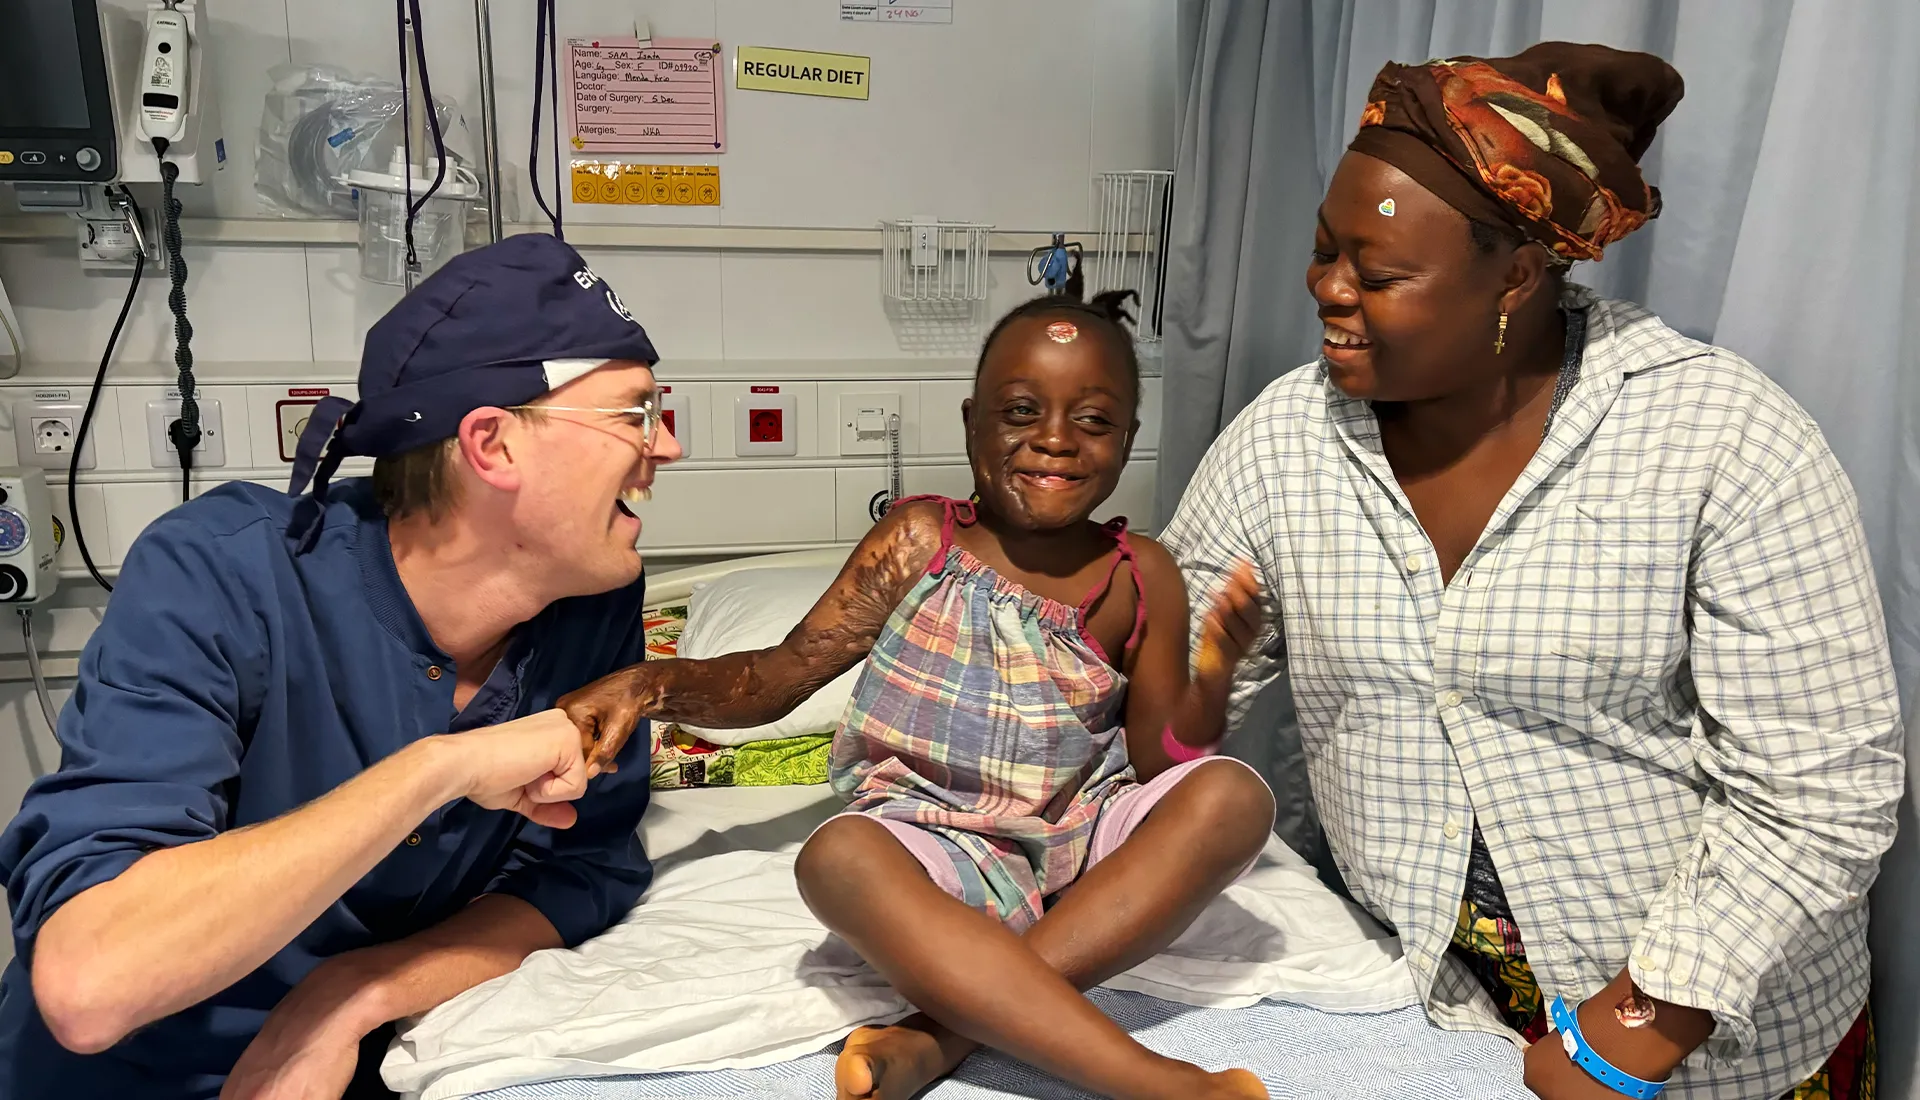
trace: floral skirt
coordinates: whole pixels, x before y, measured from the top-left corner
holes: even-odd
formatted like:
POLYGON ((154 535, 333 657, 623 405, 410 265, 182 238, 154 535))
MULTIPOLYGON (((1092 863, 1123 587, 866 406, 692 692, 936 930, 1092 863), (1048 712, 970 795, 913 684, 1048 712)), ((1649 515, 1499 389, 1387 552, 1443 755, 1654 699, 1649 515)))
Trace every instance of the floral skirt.
MULTIPOLYGON (((1454 932, 1451 950, 1471 971, 1497 1004, 1506 1023, 1532 1043, 1548 1033, 1542 995, 1531 972, 1516 925, 1509 919, 1487 915, 1471 901, 1462 901, 1460 921, 1454 932)), ((1810 1078, 1784 1096, 1781 1100, 1873 1100, 1877 1073, 1877 1049, 1870 1007, 1864 1008, 1825 1065, 1810 1078)))

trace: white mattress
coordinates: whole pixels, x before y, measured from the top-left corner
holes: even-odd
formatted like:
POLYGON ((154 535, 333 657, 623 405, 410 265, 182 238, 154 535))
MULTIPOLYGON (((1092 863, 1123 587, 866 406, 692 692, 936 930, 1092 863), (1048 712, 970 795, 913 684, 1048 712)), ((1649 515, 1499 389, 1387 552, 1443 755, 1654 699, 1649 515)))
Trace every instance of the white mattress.
MULTIPOLYGON (((576 950, 539 952, 513 973, 470 990, 405 1028, 382 1066, 388 1085, 410 1096, 438 1100, 536 1081, 665 1071, 752 1068, 817 1052, 857 1025, 898 1019, 908 1008, 852 951, 818 925, 799 898, 792 877, 793 854, 811 830, 840 807, 826 787, 694 790, 657 792, 641 829, 658 874, 646 898, 623 922, 576 950)), ((1268 999, 1340 1013, 1388 1011, 1417 1000, 1397 944, 1362 913, 1324 888, 1304 862, 1276 841, 1244 880, 1228 890, 1170 949, 1108 985, 1196 1006, 1232 1009, 1268 999)))

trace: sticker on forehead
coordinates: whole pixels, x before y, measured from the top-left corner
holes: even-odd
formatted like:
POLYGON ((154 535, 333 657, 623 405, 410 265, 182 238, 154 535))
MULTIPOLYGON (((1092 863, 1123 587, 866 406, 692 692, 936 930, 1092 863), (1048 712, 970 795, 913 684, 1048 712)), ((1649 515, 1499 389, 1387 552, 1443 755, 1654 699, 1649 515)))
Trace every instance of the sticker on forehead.
POLYGON ((1076 325, 1067 321, 1057 321, 1048 325, 1045 331, 1048 337, 1059 344, 1071 343, 1077 338, 1079 331, 1076 325))
POLYGON ((1395 201, 1390 197, 1384 200, 1379 204, 1378 209, 1381 214, 1387 217, 1393 217, 1395 214, 1395 201))

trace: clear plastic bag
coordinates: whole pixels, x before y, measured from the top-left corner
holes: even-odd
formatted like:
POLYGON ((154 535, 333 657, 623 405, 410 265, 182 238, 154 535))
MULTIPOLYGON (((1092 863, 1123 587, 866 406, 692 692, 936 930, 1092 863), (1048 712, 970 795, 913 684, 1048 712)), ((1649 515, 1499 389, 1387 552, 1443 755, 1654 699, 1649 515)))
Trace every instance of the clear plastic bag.
MULTIPOLYGON (((262 211, 282 217, 356 219, 356 195, 347 175, 356 170, 384 171, 404 136, 401 88, 390 80, 358 76, 329 66, 281 65, 268 72, 273 83, 266 97, 257 144, 255 189, 262 211)), ((436 97, 435 106, 450 167, 478 168, 464 116, 455 102, 436 97)), ((491 195, 487 194, 483 194, 469 209, 470 224, 485 224, 491 195)), ((432 147, 414 152, 417 161, 436 155, 432 147)))

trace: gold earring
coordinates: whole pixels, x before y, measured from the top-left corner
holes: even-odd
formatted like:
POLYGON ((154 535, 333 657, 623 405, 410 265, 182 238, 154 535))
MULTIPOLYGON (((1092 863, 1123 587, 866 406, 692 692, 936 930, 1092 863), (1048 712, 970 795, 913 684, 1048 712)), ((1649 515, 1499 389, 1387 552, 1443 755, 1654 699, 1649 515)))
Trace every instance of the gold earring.
POLYGON ((1499 316, 1498 329, 1494 351, 1496 355, 1501 354, 1504 348, 1504 338, 1509 322, 1507 311, 1502 310, 1499 316))

